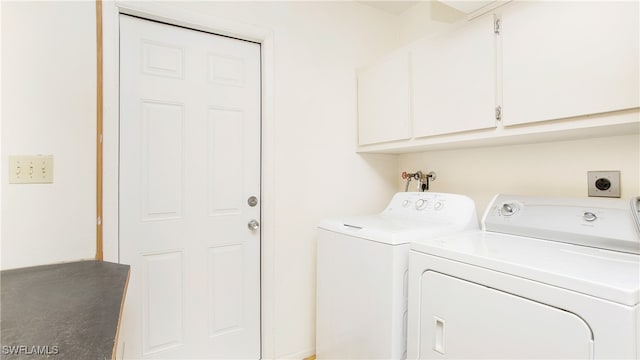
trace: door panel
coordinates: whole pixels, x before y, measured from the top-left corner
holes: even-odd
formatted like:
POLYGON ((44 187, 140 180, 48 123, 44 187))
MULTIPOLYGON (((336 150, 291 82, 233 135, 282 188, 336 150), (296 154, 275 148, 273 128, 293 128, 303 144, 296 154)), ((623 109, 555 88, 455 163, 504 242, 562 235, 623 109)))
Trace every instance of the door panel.
POLYGON ((243 184, 240 177, 243 173, 242 160, 244 144, 237 139, 242 139, 243 127, 242 120, 245 114, 239 109, 222 109, 210 108, 208 115, 208 136, 208 143, 210 158, 208 166, 210 181, 209 193, 210 197, 209 212, 210 216, 237 214, 241 211, 244 202, 242 198, 243 190, 243 184))
POLYGON ((183 174, 181 170, 183 162, 183 129, 184 107, 179 104, 172 104, 156 102, 142 101, 142 135, 140 152, 142 156, 141 162, 146 165, 143 169, 142 188, 146 190, 143 195, 143 207, 144 213, 143 218, 149 220, 172 219, 181 217, 182 201, 182 192, 183 174))
POLYGON ((179 346, 183 343, 183 325, 182 321, 183 303, 182 269, 183 267, 181 250, 157 254, 147 254, 142 256, 143 294, 142 306, 143 310, 143 352, 148 354, 179 346))
POLYGON ((230 245, 218 246, 209 249, 208 257, 209 273, 208 271, 209 289, 209 308, 211 309, 209 323, 209 335, 214 336, 231 331, 238 331, 242 329, 243 304, 242 274, 243 276, 242 265, 243 255, 244 249, 242 244, 234 244, 230 245))
POLYGON ((122 328, 126 358, 260 358, 260 230, 248 230, 247 223, 253 219, 260 220, 260 205, 250 206, 246 201, 251 195, 260 199, 260 45, 253 43, 120 15, 120 261, 132 266, 122 328))

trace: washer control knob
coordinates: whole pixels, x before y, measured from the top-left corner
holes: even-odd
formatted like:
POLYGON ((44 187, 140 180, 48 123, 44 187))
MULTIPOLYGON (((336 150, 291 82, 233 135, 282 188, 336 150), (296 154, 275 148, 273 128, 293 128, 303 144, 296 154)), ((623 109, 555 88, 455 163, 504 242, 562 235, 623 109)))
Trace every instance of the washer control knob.
POLYGON ((442 210, 444 208, 444 204, 441 202, 436 202, 434 205, 434 209, 437 210, 442 210))
POLYGON ((584 212, 583 217, 584 220, 588 222, 592 222, 596 220, 597 220, 597 215, 591 212, 584 212))
POLYGON ((514 215, 517 211, 518 210, 517 205, 516 205, 512 203, 504 203, 500 210, 500 214, 504 216, 510 216, 514 215))
POLYGON ((407 207, 410 205, 410 201, 409 200, 405 200, 402 202, 402 206, 406 208, 407 207))
POLYGON ((415 206, 417 210, 423 210, 427 205, 427 200, 423 199, 420 199, 416 201, 415 206))

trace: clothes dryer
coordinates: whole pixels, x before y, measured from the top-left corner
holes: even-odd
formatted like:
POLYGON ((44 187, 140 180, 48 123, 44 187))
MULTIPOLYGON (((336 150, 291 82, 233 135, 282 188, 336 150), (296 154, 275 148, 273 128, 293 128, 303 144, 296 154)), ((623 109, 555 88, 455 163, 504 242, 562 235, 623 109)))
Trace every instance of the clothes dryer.
POLYGON ((409 243, 416 240, 454 232, 479 228, 474 202, 464 195, 440 193, 413 193, 405 192, 396 194, 380 214, 329 219, 321 222, 318 229, 317 264, 317 302, 316 357, 320 359, 402 359, 406 357, 407 288, 407 274, 409 243))
POLYGON ((605 359, 639 358, 640 238, 634 227, 632 214, 628 200, 596 198, 552 198, 510 195, 497 195, 487 209, 482 221, 483 229, 435 238, 425 238, 412 244, 410 252, 409 285, 408 359, 451 359, 455 358, 492 359, 605 359))

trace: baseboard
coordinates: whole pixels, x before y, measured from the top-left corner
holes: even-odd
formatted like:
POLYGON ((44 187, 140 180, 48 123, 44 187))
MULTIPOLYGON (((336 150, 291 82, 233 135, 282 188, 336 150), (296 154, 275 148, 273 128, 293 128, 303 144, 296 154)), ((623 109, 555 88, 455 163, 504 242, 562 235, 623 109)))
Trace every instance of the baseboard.
POLYGON ((309 349, 281 356, 277 356, 277 359, 282 360, 315 360, 315 348, 309 348, 309 349))

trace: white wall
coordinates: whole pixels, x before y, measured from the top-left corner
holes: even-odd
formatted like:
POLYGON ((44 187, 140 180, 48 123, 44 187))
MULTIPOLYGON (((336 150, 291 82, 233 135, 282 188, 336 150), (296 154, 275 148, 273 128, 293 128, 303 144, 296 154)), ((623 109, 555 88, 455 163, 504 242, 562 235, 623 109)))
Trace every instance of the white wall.
MULTIPOLYGON (((2 157, 3 151, 2 130, 3 126, 2 117, 2 103, 0 100, 0 270, 3 269, 1 252, 2 234, 3 229, 2 226, 3 209, 2 194, 4 187, 2 183, 2 179, 4 179, 5 173, 4 168, 3 155, 2 157)), ((0 99, 2 99, 2 48, 1 44, 2 14, 2 7, 0 3, 0 99)))
POLYGON ((2 2, 2 41, 2 145, 1 149, 2 169, 7 169, 9 155, 49 154, 54 156, 54 183, 30 185, 8 184, 8 176, 2 176, 2 223, 1 244, 3 269, 91 258, 95 257, 95 170, 96 73, 95 6, 93 2, 2 2))
MULTIPOLYGON (((587 197, 587 171, 600 170, 621 170, 621 198, 628 198, 640 195, 640 135, 632 135, 608 137, 580 140, 453 150, 405 154, 399 157, 398 171, 410 170, 437 171, 437 180, 430 185, 431 191, 459 193, 467 195, 475 200, 479 216, 481 216, 494 195, 498 193, 576 197, 587 197)), ((398 188, 404 188, 404 182, 398 182, 398 188)))

